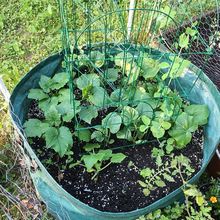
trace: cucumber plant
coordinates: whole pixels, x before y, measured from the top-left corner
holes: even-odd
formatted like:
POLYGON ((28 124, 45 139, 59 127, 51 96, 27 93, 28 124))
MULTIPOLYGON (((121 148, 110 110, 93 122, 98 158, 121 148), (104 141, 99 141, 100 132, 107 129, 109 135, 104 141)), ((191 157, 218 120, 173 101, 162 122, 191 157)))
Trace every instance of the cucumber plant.
MULTIPOLYGON (((39 108, 44 112, 44 119, 40 120, 35 118, 28 119, 24 124, 26 135, 30 138, 38 137, 45 139, 45 146, 54 150, 61 157, 68 157, 67 161, 71 161, 74 165, 84 165, 87 171, 94 173, 93 179, 97 178, 98 173, 113 163, 120 163, 127 157, 122 153, 116 153, 110 149, 118 146, 119 141, 127 141, 125 142, 132 145, 144 143, 150 135, 152 137, 160 142, 165 141, 162 150, 168 154, 170 154, 176 149, 184 148, 192 140, 192 133, 196 131, 198 127, 206 124, 208 119, 209 113, 207 106, 194 104, 190 104, 181 98, 177 91, 170 89, 170 80, 180 77, 189 66, 190 62, 179 57, 170 57, 166 59, 156 59, 152 57, 147 53, 142 51, 137 55, 130 53, 121 52, 109 58, 114 65, 109 66, 104 62, 105 58, 104 54, 99 51, 93 51, 91 55, 83 54, 76 55, 78 62, 80 71, 74 71, 73 89, 74 88, 72 96, 68 87, 69 77, 66 72, 60 72, 51 77, 42 74, 39 83, 39 88, 29 90, 28 98, 36 101, 39 108), (80 142, 81 150, 82 155, 74 155, 82 157, 78 162, 68 159, 75 152, 74 147, 73 140, 80 142), (84 67, 85 72, 81 71, 84 67)), ((156 171, 145 170, 141 172, 141 176, 148 177, 156 174, 156 171)), ((156 185, 163 185, 161 180, 157 179, 156 185)), ((150 179, 148 182, 141 186, 148 184, 155 186, 150 179)), ((184 42, 179 45, 183 47, 184 42)), ((166 176, 168 180, 168 172, 166 176)))

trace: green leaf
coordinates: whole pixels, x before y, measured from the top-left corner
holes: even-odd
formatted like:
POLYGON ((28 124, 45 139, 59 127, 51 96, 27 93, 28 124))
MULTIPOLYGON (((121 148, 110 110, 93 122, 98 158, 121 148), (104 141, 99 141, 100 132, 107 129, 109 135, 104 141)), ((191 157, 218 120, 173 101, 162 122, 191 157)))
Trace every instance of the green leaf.
POLYGON ((186 48, 187 50, 189 43, 189 35, 185 33, 182 33, 179 37, 179 46, 182 48, 186 48))
POLYGON ((190 105, 185 108, 185 112, 189 115, 193 117, 194 124, 195 123, 199 125, 203 125, 207 124, 208 121, 209 111, 208 107, 205 105, 200 105, 192 104, 194 105, 190 105))
POLYGON ((166 69, 170 67, 170 64, 166 62, 163 62, 159 64, 160 69, 166 69))
POLYGON ((122 123, 122 119, 120 115, 118 113, 114 112, 113 113, 109 113, 102 121, 102 125, 105 129, 106 128, 110 129, 110 132, 114 134, 118 132, 122 123))
POLYGON ((123 88, 119 89, 115 89, 112 93, 111 92, 110 99, 115 102, 119 102, 120 100, 123 101, 127 100, 127 97, 125 93, 123 88))
POLYGON ((171 176, 165 173, 163 175, 164 179, 165 179, 170 182, 175 182, 174 178, 171 176))
POLYGON ((155 184, 159 187, 165 187, 166 185, 164 181, 160 180, 155 180, 155 184))
POLYGON ((147 187, 148 186, 145 182, 138 180, 138 184, 139 183, 141 187, 147 187))
POLYGON ((197 206, 202 206, 205 202, 204 196, 200 195, 202 196, 196 196, 196 203, 199 205, 197 206))
POLYGON ((198 126, 197 122, 196 125, 193 120, 193 117, 184 112, 177 117, 175 124, 169 132, 169 134, 176 142, 179 147, 183 147, 185 146, 191 141, 192 135, 191 133, 197 130, 198 126))
POLYGON ((148 117, 144 115, 140 117, 142 118, 141 119, 144 124, 144 125, 149 126, 151 122, 151 119, 148 117))
POLYGON ((126 68, 126 72, 125 72, 128 77, 128 84, 130 84, 136 81, 138 78, 140 72, 140 68, 134 63, 130 64, 131 63, 127 63, 125 67, 126 68))
POLYGON ((40 87, 42 88, 44 92, 49 93, 51 91, 51 87, 53 84, 53 80, 51 78, 44 75, 42 75, 39 82, 40 87))
POLYGON ((170 66, 171 66, 168 70, 168 72, 163 75, 162 78, 164 80, 168 77, 172 79, 183 76, 185 73, 185 69, 189 68, 190 64, 191 64, 190 61, 182 59, 182 58, 175 56, 170 56, 169 58, 171 59, 172 63, 170 66))
POLYGON ((83 149, 88 152, 89 152, 95 149, 100 148, 100 145, 96 143, 92 144, 94 143, 87 143, 84 147, 83 145, 83 149))
POLYGON ((152 120, 152 124, 151 128, 150 128, 152 133, 155 138, 160 138, 164 136, 165 132, 165 131, 161 126, 159 122, 153 121, 152 120))
POLYGON ((171 127, 171 123, 166 121, 162 121, 161 124, 162 127, 166 130, 167 130, 171 127))
POLYGON ((91 121, 92 119, 97 117, 98 116, 98 112, 96 107, 94 106, 90 106, 92 105, 86 107, 82 107, 80 113, 79 111, 79 115, 80 119, 88 123, 89 124, 91 124, 91 121))
POLYGON ((148 118, 152 118, 153 116, 153 107, 149 104, 142 102, 141 102, 137 105, 136 110, 138 111, 139 115, 144 115, 148 117, 148 118))
POLYGON ((105 136, 101 131, 94 131, 91 136, 91 139, 96 139, 98 142, 102 142, 104 140, 105 136))
POLYGON ((87 171, 90 171, 94 165, 98 162, 99 158, 94 155, 95 154, 91 154, 89 155, 83 155, 82 160, 83 160, 85 165, 87 169, 87 171))
POLYGON ((127 156, 122 153, 114 153, 116 154, 112 154, 111 161, 113 163, 121 163, 126 157, 127 156))
POLYGON ((46 143, 47 147, 54 149, 62 158, 71 146, 72 146, 73 142, 72 135, 69 129, 70 128, 64 127, 66 126, 62 126, 59 128, 50 127, 45 133, 45 135, 46 143))
POLYGON ((140 173, 140 174, 143 178, 150 177, 152 173, 152 172, 150 168, 144 168, 146 169, 142 169, 140 173))
POLYGON ((192 187, 193 188, 190 188, 186 190, 184 190, 184 194, 187 196, 190 196, 195 197, 199 195, 200 193, 196 188, 192 187))
POLYGON ((58 90, 63 87, 68 83, 69 79, 69 77, 67 73, 66 72, 63 72, 55 74, 53 78, 52 77, 52 82, 53 82, 50 88, 52 89, 50 90, 58 90))
POLYGON ((99 87, 100 85, 100 80, 98 75, 96 74, 83 74, 78 78, 76 80, 76 84, 79 89, 82 90, 87 87, 91 85, 94 87, 99 87))
POLYGON ((118 76, 118 70, 114 68, 110 68, 106 70, 108 71, 105 72, 106 76, 105 77, 108 82, 115 82, 117 80, 118 76))
POLYGON ((135 123, 138 118, 139 115, 137 110, 129 106, 124 106, 126 107, 123 107, 121 115, 122 120, 125 126, 127 126, 133 123, 135 123))
POLYGON ((105 155, 102 157, 102 160, 109 160, 112 156, 112 150, 108 149, 106 150, 101 150, 98 152, 105 155))
POLYGON ((58 93, 58 97, 57 97, 59 102, 63 103, 64 102, 71 103, 70 94, 71 93, 70 90, 71 89, 63 88, 59 90, 58 93))
POLYGON ((49 98, 48 94, 44 93, 45 92, 41 89, 30 89, 28 96, 29 99, 34 99, 39 101, 45 99, 49 98))
POLYGON ((143 192, 145 196, 149 196, 150 194, 150 190, 146 188, 142 190, 144 191, 143 192))
POLYGON ((57 109, 60 114, 62 115, 63 121, 68 122, 69 122, 74 118, 77 113, 79 113, 81 108, 80 107, 80 101, 74 100, 74 107, 69 101, 65 101, 61 103, 58 106, 57 104, 57 109), (75 107, 75 109, 72 108, 75 107))
POLYGON ((118 139, 126 139, 130 141, 132 141, 132 137, 131 130, 128 128, 123 128, 123 129, 117 132, 116 135, 118 139))
POLYGON ((46 112, 48 110, 48 106, 55 106, 57 105, 59 101, 58 102, 58 97, 54 96, 51 97, 43 100, 40 100, 38 103, 39 108, 44 112, 46 112))
POLYGON ((128 63, 132 62, 134 56, 130 53, 127 53, 121 52, 115 56, 115 64, 120 67, 123 67, 124 63, 124 62, 128 63))
POLYGON ((159 63, 160 64, 158 60, 155 60, 145 55, 142 61, 140 68, 142 69, 143 73, 142 73, 144 78, 146 79, 155 77, 159 71, 160 69, 159 63))
POLYGON ((104 104, 107 104, 110 102, 110 99, 108 95, 107 91, 105 91, 105 89, 101 87, 94 87, 92 91, 92 95, 89 96, 88 100, 93 104, 98 107, 103 107, 104 104), (104 102, 105 100, 105 103, 104 102))
POLYGON ((149 127, 150 126, 141 125, 139 128, 140 132, 145 132, 149 127))
POLYGON ((39 119, 30 119, 24 123, 25 132, 27 137, 41 137, 47 130, 50 126, 48 123, 41 122, 39 119))
POLYGON ((105 61, 105 54, 101 53, 102 52, 95 50, 97 51, 91 51, 90 55, 90 59, 94 62, 95 66, 97 66, 99 68, 104 65, 105 61))
POLYGON ((61 116, 58 112, 55 106, 51 106, 48 111, 45 112, 45 116, 46 122, 47 122, 52 126, 59 126, 61 122, 61 116))
POLYGON ((78 128, 80 130, 75 131, 74 134, 74 135, 80 139, 82 141, 89 142, 91 139, 91 133, 89 129, 82 127, 84 126, 79 125, 78 128))

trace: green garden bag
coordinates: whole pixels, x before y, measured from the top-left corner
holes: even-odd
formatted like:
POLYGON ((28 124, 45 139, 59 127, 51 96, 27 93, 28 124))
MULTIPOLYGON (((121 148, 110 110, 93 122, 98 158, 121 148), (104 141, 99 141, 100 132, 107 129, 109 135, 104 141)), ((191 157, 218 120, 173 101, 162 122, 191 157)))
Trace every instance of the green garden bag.
MULTIPOLYGON (((41 62, 22 78, 14 90, 10 98, 11 106, 10 112, 15 128, 17 129, 23 140, 23 146, 26 153, 26 160, 30 168, 30 172, 37 192, 40 198, 47 205, 48 211, 54 215, 57 219, 64 220, 133 220, 144 214, 146 214, 154 210, 168 205, 175 200, 183 200, 184 198, 181 188, 177 189, 165 197, 157 201, 146 207, 129 212, 117 213, 103 212, 93 208, 81 202, 72 196, 61 187, 52 177, 41 163, 28 143, 23 132, 22 125, 25 120, 31 100, 27 98, 29 90, 38 86, 38 83, 42 74, 49 76, 52 76, 61 69, 62 62, 64 57, 62 53, 58 53, 48 58, 41 62), (32 170, 33 164, 35 164, 35 170, 32 170)), ((206 104, 209 108, 210 112, 209 121, 205 128, 205 136, 203 150, 203 159, 202 166, 199 172, 190 179, 189 183, 196 182, 206 168, 215 151, 220 139, 220 95, 217 89, 214 85, 204 73, 194 65, 191 65, 190 69, 183 75, 185 76, 179 78, 175 85, 180 93, 187 92, 189 101, 199 104, 206 104)))

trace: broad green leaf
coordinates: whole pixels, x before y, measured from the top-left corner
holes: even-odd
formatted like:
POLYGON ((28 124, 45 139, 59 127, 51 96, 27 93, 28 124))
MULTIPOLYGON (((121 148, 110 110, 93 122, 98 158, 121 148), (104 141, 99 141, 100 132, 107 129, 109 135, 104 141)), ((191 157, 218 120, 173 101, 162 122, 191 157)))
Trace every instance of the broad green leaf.
POLYGON ((58 112, 55 106, 51 106, 48 111, 45 112, 45 116, 46 122, 47 122, 52 126, 59 126, 61 122, 61 116, 58 112))
POLYGON ((28 96, 29 99, 34 99, 39 101, 45 99, 49 98, 48 94, 44 93, 45 92, 41 89, 30 89, 28 96))
POLYGON ((166 69, 170 67, 170 64, 166 62, 163 62, 159 64, 160 69, 166 69))
POLYGON ((171 127, 171 123, 166 121, 162 121, 161 124, 162 127, 166 130, 167 130, 171 127))
POLYGON ((116 154, 112 154, 111 161, 113 163, 121 163, 126 157, 127 156, 122 153, 114 153, 116 154))
POLYGON ((128 84, 131 84, 137 80, 140 72, 140 68, 134 63, 130 64, 131 63, 127 63, 125 67, 126 68, 126 72, 125 72, 128 78, 128 84))
POLYGON ((47 130, 50 126, 48 123, 41 122, 39 119, 30 119, 24 123, 25 132, 27 137, 41 137, 47 130))
POLYGON ((82 141, 89 142, 91 139, 91 133, 89 129, 85 128, 84 127, 80 125, 78 128, 80 130, 75 131, 74 134, 74 135, 80 139, 82 141))
POLYGON ((102 107, 105 103, 105 105, 109 103, 110 101, 110 99, 108 95, 107 91, 105 91, 105 89, 101 87, 94 87, 92 91, 92 95, 90 95, 88 100, 93 104, 98 107, 102 107))
POLYGON ((59 102, 58 98, 59 97, 53 96, 52 97, 42 100, 41 99, 38 103, 39 108, 44 112, 46 112, 48 110, 48 106, 56 106, 58 103, 59 102))
POLYGON ((140 117, 142 118, 141 119, 145 126, 146 124, 146 126, 150 125, 151 119, 145 115, 144 115, 140 117))
POLYGON ((127 53, 121 52, 115 56, 115 64, 120 67, 124 67, 123 66, 125 62, 128 63, 132 62, 134 56, 130 53, 127 53))
POLYGON ((82 160, 83 160, 85 165, 87 169, 87 171, 91 170, 94 165, 98 162, 99 158, 97 157, 93 154, 88 154, 90 155, 83 155, 82 160))
POLYGON ((63 103, 64 102, 69 102, 70 103, 71 102, 70 95, 70 89, 64 88, 63 88, 59 90, 58 93, 58 97, 57 97, 59 102, 63 103))
POLYGON ((51 91, 51 87, 53 84, 53 80, 51 78, 44 75, 42 75, 39 82, 40 87, 42 88, 44 92, 49 93, 51 91))
POLYGON ((96 139, 98 142, 102 142, 104 140, 105 136, 101 131, 94 131, 91 136, 91 139, 96 139))
POLYGON ((104 65, 105 61, 105 54, 104 54, 99 51, 91 51, 90 56, 91 61, 99 68, 104 65))
POLYGON ((116 89, 111 93, 110 98, 113 102, 125 101, 127 98, 127 97, 123 88, 119 89, 116 89))
POLYGON ((179 147, 183 147, 185 146, 191 141, 192 135, 191 133, 197 130, 198 126, 198 124, 193 121, 193 117, 184 112, 177 117, 175 124, 169 132, 169 134, 176 142, 179 147))
POLYGON ((137 105, 136 110, 138 111, 139 115, 144 115, 148 117, 148 118, 152 118, 153 116, 153 108, 150 104, 142 102, 141 102, 137 105))
POLYGON ((106 150, 99 150, 99 153, 104 154, 102 158, 102 160, 109 160, 112 156, 112 150, 108 149, 106 150))
POLYGON ((69 122, 74 118, 76 114, 80 112, 80 101, 74 100, 74 104, 71 104, 71 103, 67 101, 63 102, 58 105, 57 104, 57 109, 60 114, 62 115, 63 121, 68 122, 69 122))
POLYGON ((55 74, 53 78, 52 79, 53 82, 51 86, 51 90, 58 90, 63 87, 68 83, 69 79, 69 77, 67 73, 66 72, 63 72, 55 74))
POLYGON ((185 108, 185 112, 189 115, 193 117, 193 121, 199 125, 203 125, 207 124, 208 121, 209 111, 208 107, 205 105, 200 105, 192 104, 194 105, 190 105, 185 108))
POLYGON ((110 68, 106 70, 108 71, 105 72, 106 76, 105 77, 108 82, 115 82, 117 80, 118 76, 118 70, 114 68, 110 68))
POLYGON ((164 136, 165 132, 165 131, 161 126, 159 122, 153 121, 152 120, 152 124, 151 129, 150 127, 152 133, 154 137, 159 139, 160 138, 164 136))
POLYGON ((149 127, 150 126, 142 125, 139 127, 140 132, 145 132, 149 127))
POLYGON ((99 87, 100 85, 100 80, 98 75, 96 74, 83 74, 78 78, 76 80, 76 84, 79 89, 82 90, 87 87, 91 85, 94 87, 99 87))
POLYGON ((172 62, 172 64, 171 64, 169 69, 168 70, 166 77, 163 77, 163 81, 164 80, 168 77, 172 79, 183 76, 185 73, 185 71, 188 67, 189 69, 190 63, 191 65, 190 61, 182 59, 182 58, 175 56, 170 56, 170 58, 172 62))
POLYGON ((152 78, 156 76, 160 69, 159 63, 160 65, 159 61, 153 59, 149 57, 148 57, 145 55, 140 66, 140 68, 141 68, 143 72, 142 74, 145 79, 152 78))
POLYGON ((133 123, 135 123, 138 118, 139 115, 137 110, 136 109, 129 106, 124 106, 126 107, 123 107, 121 115, 122 120, 125 126, 127 126, 133 123))
POLYGON ((110 132, 114 134, 118 132, 122 123, 122 119, 120 115, 118 113, 114 112, 113 113, 109 113, 102 121, 102 125, 105 129, 106 128, 110 129, 110 132))
POLYGON ((98 116, 98 112, 96 107, 94 106, 90 106, 92 105, 86 107, 82 107, 80 113, 79 111, 79 115, 80 119, 88 123, 89 124, 91 124, 91 121, 92 119, 97 117, 98 116))
POLYGON ((200 194, 198 190, 196 188, 192 187, 193 188, 190 188, 186 190, 184 190, 184 194, 187 196, 190 196, 195 197, 199 195, 200 194))
POLYGON ((116 135, 118 139, 126 139, 130 141, 132 141, 132 137, 131 130, 127 128, 123 128, 123 129, 117 132, 116 135))
POLYGON ((92 144, 94 143, 87 143, 84 147, 83 145, 83 149, 88 152, 101 147, 100 146, 100 145, 96 143, 92 144))
POLYGON ((152 173, 152 172, 150 168, 144 168, 146 169, 142 169, 140 173, 140 174, 143 178, 150 177, 152 173))
POLYGON ((64 127, 66 126, 62 126, 59 128, 50 127, 45 133, 46 146, 53 149, 54 149, 62 158, 71 146, 72 146, 73 142, 72 135, 69 129, 70 128, 64 127))

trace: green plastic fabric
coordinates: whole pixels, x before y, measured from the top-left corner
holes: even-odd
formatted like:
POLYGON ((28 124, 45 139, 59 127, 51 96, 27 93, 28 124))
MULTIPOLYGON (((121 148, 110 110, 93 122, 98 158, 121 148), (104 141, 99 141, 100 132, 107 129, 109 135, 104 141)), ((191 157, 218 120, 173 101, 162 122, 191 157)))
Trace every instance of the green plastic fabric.
MULTIPOLYGON (((25 120, 27 112, 29 107, 30 101, 27 97, 29 90, 38 86, 39 80, 42 74, 49 76, 54 75, 61 67, 61 63, 63 59, 62 53, 51 56, 40 63, 28 73, 24 77, 18 84, 11 95, 11 114, 14 125, 22 136, 24 143, 24 149, 27 154, 27 163, 31 166, 31 160, 35 160, 38 166, 37 172, 30 171, 33 181, 40 198, 44 201, 50 211, 57 219, 64 220, 133 220, 144 214, 146 214, 154 210, 168 205, 175 200, 180 200, 184 198, 181 189, 177 189, 165 197, 144 208, 129 212, 117 213, 103 212, 95 209, 81 202, 72 196, 61 187, 52 177, 38 159, 26 139, 23 135, 22 126, 25 120)), ((220 97, 219 92, 207 76, 196 67, 192 65, 192 67, 173 85, 178 89, 180 93, 189 93, 188 99, 195 103, 208 105, 210 112, 209 120, 208 124, 205 128, 205 136, 203 152, 203 162, 200 171, 190 179, 189 183, 192 183, 196 181, 204 171, 215 151, 220 139, 220 97)))

